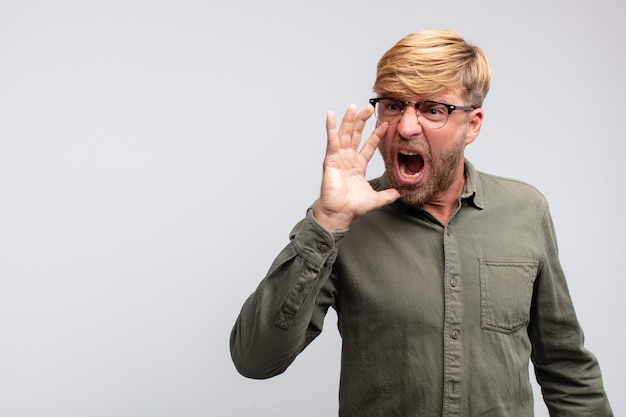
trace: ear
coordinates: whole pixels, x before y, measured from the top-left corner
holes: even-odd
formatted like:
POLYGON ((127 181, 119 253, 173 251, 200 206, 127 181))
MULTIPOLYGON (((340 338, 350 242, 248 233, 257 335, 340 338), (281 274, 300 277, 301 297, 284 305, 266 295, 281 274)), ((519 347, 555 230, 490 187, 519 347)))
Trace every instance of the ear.
POLYGON ((467 121, 467 131, 465 145, 468 145, 474 141, 477 137, 480 131, 482 124, 484 113, 482 108, 478 108, 473 110, 468 114, 467 121))

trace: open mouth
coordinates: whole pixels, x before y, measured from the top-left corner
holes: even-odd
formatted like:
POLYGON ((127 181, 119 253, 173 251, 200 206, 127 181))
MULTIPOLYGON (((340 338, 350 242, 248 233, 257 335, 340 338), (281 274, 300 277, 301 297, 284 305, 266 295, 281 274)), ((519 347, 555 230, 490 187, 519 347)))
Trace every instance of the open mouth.
POLYGON ((424 159, 419 152, 404 150, 397 153, 397 164, 399 177, 409 182, 414 182, 420 179, 422 173, 425 165, 424 159))

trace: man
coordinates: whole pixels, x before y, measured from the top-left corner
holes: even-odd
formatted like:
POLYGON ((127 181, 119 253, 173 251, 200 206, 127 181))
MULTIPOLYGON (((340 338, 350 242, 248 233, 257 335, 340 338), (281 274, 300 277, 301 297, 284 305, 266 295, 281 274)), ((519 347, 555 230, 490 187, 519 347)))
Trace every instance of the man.
POLYGON ((490 68, 484 53, 450 31, 430 31, 408 35, 391 48, 379 61, 371 106, 359 111, 350 105, 338 129, 332 111, 327 116, 327 148, 320 196, 291 234, 291 240, 277 258, 256 291, 246 300, 231 334, 231 354, 239 373, 252 378, 266 378, 282 373, 321 330, 329 306, 337 310, 342 349, 339 415, 344 417, 441 416, 525 417, 533 415, 533 398, 528 372, 531 359, 551 416, 612 416, 596 358, 583 346, 583 338, 558 257, 556 240, 547 202, 536 189, 523 183, 478 172, 464 157, 464 148, 478 137, 484 114, 482 105, 490 83, 490 68), (366 166, 378 147, 386 167, 383 176, 368 182, 365 178, 366 166), (375 114, 377 127, 359 150, 365 122, 375 114))

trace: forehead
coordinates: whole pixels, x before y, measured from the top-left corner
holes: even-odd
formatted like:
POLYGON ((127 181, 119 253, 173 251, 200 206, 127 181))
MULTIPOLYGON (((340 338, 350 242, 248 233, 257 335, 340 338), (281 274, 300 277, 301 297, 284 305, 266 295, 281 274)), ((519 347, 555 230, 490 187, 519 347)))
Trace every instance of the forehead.
POLYGON ((449 89, 442 92, 420 96, 416 96, 411 94, 403 95, 397 95, 393 97, 403 100, 408 101, 420 102, 426 100, 430 100, 453 104, 457 104, 458 105, 462 103, 462 97, 458 89, 449 89))

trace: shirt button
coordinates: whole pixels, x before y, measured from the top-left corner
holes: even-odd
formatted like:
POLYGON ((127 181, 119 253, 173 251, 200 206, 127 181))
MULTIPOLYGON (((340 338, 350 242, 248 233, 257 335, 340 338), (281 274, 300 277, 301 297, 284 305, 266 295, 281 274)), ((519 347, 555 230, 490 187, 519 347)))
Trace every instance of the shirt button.
POLYGON ((453 329, 455 330, 452 330, 450 335, 452 338, 453 339, 458 339, 460 336, 460 331, 457 329, 453 329))
POLYGON ((321 253, 327 253, 330 249, 330 247, 326 244, 320 244, 319 243, 318 248, 321 253))
POLYGON ((456 287, 458 285, 458 281, 457 278, 453 277, 452 279, 451 277, 450 283, 451 287, 456 287))
POLYGON ((451 231, 449 228, 446 228, 446 233, 449 237, 450 236, 452 232, 451 231))

